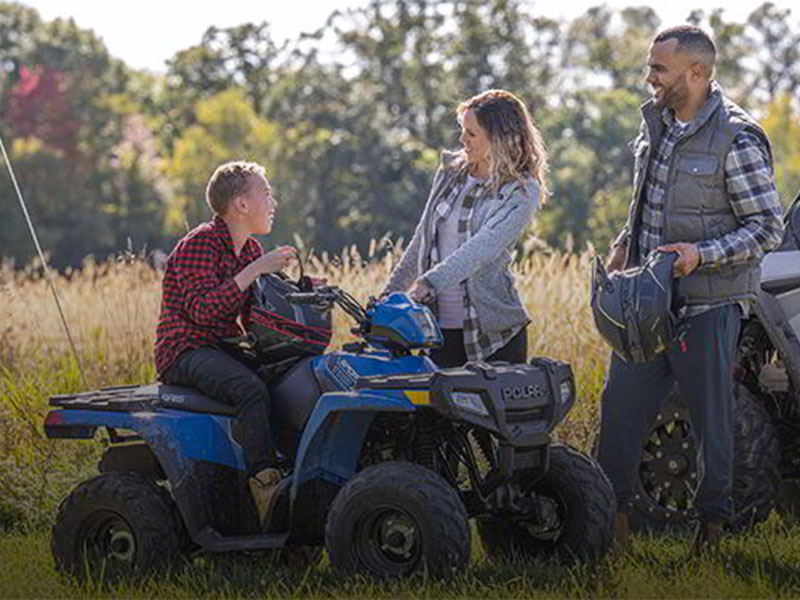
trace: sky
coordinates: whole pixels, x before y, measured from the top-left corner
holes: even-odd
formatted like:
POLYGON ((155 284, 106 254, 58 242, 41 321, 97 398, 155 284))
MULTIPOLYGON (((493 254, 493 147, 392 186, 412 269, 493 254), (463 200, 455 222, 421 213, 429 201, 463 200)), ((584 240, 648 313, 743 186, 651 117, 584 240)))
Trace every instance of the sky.
MULTIPOLYGON (((193 0, 136 0, 132 2, 115 2, 111 0, 17 0, 38 10, 43 19, 50 20, 59 17, 72 17, 80 27, 92 30, 103 39, 111 54, 123 60, 133 68, 162 72, 166 70, 165 62, 177 51, 199 43, 203 33, 209 26, 228 27, 249 22, 269 21, 273 40, 296 39, 301 32, 313 31, 321 27, 333 10, 360 7, 368 4, 368 0, 227 0, 206 3, 193 0)), ((682 23, 694 8, 709 9, 722 6, 727 19, 741 22, 763 2, 750 0, 733 2, 721 0, 662 0, 658 2, 644 2, 640 0, 606 0, 605 4, 615 8, 637 5, 649 5, 654 7, 664 26, 682 23)), ((541 14, 553 18, 573 19, 591 7, 603 3, 598 0, 561 0, 544 2, 528 0, 532 14, 541 14)), ((772 0, 775 5, 785 8, 792 6, 790 0, 772 0)), ((792 16, 800 19, 800 10, 794 10, 792 16)))

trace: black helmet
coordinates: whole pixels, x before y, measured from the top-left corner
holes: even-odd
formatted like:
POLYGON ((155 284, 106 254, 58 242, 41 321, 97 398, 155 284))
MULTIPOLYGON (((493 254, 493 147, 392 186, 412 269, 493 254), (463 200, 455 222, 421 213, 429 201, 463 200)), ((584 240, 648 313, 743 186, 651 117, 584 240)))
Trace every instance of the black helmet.
POLYGON ((245 325, 259 360, 264 363, 276 363, 289 359, 322 354, 329 344, 332 334, 331 311, 312 304, 294 304, 287 301, 286 294, 311 291, 312 287, 309 277, 302 277, 295 282, 276 274, 263 274, 253 284, 252 303, 245 325))
POLYGON ((678 301, 677 280, 673 280, 673 267, 677 254, 656 252, 650 255, 644 264, 640 267, 607 274, 600 258, 596 257, 592 275, 591 306, 597 328, 602 337, 610 344, 615 353, 627 362, 640 363, 648 362, 664 350, 679 336, 681 320, 679 316, 682 303, 678 301))

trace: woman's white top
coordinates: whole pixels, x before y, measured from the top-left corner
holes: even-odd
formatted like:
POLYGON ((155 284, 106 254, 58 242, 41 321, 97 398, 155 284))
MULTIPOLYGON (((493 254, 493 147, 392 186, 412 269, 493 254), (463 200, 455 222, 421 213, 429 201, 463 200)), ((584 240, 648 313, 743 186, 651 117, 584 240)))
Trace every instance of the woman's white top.
MULTIPOLYGON (((456 251, 460 244, 458 229, 463 199, 472 187, 482 180, 469 176, 467 180, 449 211, 448 215, 438 223, 437 232, 437 241, 439 258, 443 261, 449 256, 456 251)), ((464 289, 462 283, 458 283, 437 293, 438 317, 440 327, 448 329, 462 329, 465 316, 464 299, 464 289)))

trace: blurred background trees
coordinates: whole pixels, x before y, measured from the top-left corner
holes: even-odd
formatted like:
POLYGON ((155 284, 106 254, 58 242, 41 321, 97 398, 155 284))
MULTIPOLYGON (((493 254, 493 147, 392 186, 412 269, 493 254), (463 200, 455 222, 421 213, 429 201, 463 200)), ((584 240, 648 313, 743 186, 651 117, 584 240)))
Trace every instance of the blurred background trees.
MULTIPOLYGON (((242 158, 265 163, 279 202, 278 225, 266 244, 293 242, 296 234, 317 251, 332 251, 385 235, 409 237, 419 215, 442 148, 457 148, 458 130, 454 110, 460 100, 494 86, 510 90, 526 100, 551 150, 552 200, 535 224, 535 233, 551 245, 582 249, 588 241, 603 249, 624 221, 629 198, 632 161, 627 143, 638 129, 638 107, 648 94, 642 79, 647 47, 661 25, 654 11, 643 6, 616 11, 601 5, 566 23, 538 16, 534 5, 520 0, 396 0, 331 14, 324 28, 295 40, 275 40, 267 22, 208 29, 198 44, 175 54, 164 76, 136 71, 110 56, 99 38, 68 20, 42 21, 36 12, 20 4, 0 2, 0 128, 43 243, 57 266, 77 265, 88 253, 102 257, 123 249, 168 249, 183 232, 210 216, 202 197, 210 171, 222 161, 242 158)), ((790 13, 765 2, 742 23, 727 22, 722 11, 695 11, 686 18, 713 31, 720 47, 718 79, 731 96, 761 118, 774 143, 779 190, 787 203, 800 188, 800 109, 796 96, 800 82, 800 31, 790 13)), ((23 265, 34 252, 7 175, 0 174, 0 255, 23 265)))

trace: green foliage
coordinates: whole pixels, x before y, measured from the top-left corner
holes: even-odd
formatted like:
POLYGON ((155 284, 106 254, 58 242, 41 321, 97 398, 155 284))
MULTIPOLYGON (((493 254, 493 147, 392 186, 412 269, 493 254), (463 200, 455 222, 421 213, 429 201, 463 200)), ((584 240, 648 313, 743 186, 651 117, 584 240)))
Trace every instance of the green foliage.
POLYGON ((198 102, 195 106, 194 124, 187 127, 175 141, 173 154, 166 171, 168 177, 175 187, 170 206, 167 225, 171 231, 180 232, 185 227, 193 227, 210 216, 210 210, 203 201, 206 181, 217 165, 233 160, 248 160, 271 164, 276 156, 276 127, 257 116, 241 89, 231 88, 198 102))
POLYGON ((783 202, 787 207, 800 191, 800 108, 796 99, 786 95, 780 95, 768 106, 767 113, 763 123, 766 131, 771 140, 773 153, 775 159, 776 181, 779 193, 783 202))
MULTIPOLYGON (((648 94, 643 79, 647 48, 660 24, 653 8, 596 6, 568 23, 539 17, 534 6, 522 0, 461 1, 453 0, 374 0, 363 8, 333 12, 322 29, 289 42, 276 40, 267 22, 209 28, 195 45, 175 53, 164 76, 135 72, 109 56, 99 37, 68 20, 43 21, 35 11, 19 4, 0 3, 0 130, 9 145, 36 224, 57 266, 77 265, 88 252, 104 256, 127 246, 168 249, 182 231, 208 216, 202 197, 207 178, 220 161, 246 157, 265 164, 282 205, 272 242, 291 242, 296 234, 318 250, 332 252, 352 243, 363 245, 389 231, 408 237, 417 221, 441 149, 459 145, 455 108, 467 96, 494 87, 509 89, 525 99, 551 150, 552 203, 541 215, 538 231, 549 243, 581 249, 588 241, 602 248, 623 222, 632 161, 626 148, 639 122, 638 106, 648 94)), ((800 85, 799 39, 789 12, 764 2, 743 23, 726 20, 722 9, 694 10, 686 18, 713 31, 719 50, 717 78, 734 98, 756 114, 768 114, 775 123, 781 97, 795 97, 800 85)), ((16 205, 0 203, 2 253, 25 263, 33 252, 16 205)), ((798 151, 783 126, 772 125, 782 194, 791 198, 800 183, 793 173, 798 151)), ((7 178, 0 176, 0 196, 13 199, 7 178)))
MULTIPOLYGON (((136 126, 136 105, 123 99, 129 75, 126 66, 110 57, 101 40, 90 31, 80 29, 72 20, 41 21, 36 12, 20 5, 3 3, 0 7, 1 50, 4 69, 0 70, 0 130, 10 152, 23 193, 45 248, 51 252, 53 262, 60 267, 78 264, 88 253, 111 254, 131 243, 139 247, 154 243, 161 238, 163 220, 161 193, 156 187, 156 170, 144 163, 157 161, 152 142, 149 152, 144 147, 153 137, 152 131, 136 126)), ((34 255, 8 176, 0 176, 0 196, 7 200, 0 207, 5 223, 14 225, 0 229, 0 244, 4 255, 25 263, 34 255)))
POLYGON ((0 472, 4 473, 0 481, 0 531, 27 531, 40 529, 51 523, 56 507, 77 481, 90 475, 95 469, 99 455, 98 448, 95 444, 77 443, 65 448, 58 448, 45 439, 41 426, 45 415, 45 398, 56 393, 67 393, 78 390, 81 384, 76 365, 72 358, 63 358, 50 362, 42 362, 40 371, 17 372, 0 367, 0 428, 4 438, 0 443, 0 472))
POLYGON ((550 142, 554 202, 542 214, 542 233, 550 245, 564 246, 568 235, 577 248, 583 248, 586 242, 592 242, 597 248, 605 248, 625 221, 629 199, 633 162, 629 144, 639 130, 639 97, 631 91, 595 89, 576 94, 546 123, 546 137, 550 142))

